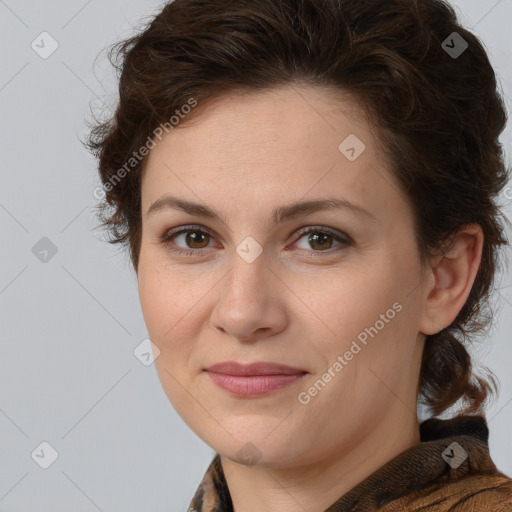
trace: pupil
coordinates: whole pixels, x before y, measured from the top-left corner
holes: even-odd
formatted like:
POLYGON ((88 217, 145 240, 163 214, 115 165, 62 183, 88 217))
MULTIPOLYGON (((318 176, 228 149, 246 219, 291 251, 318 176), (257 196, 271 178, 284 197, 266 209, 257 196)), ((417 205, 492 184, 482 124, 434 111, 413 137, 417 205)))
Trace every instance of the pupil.
POLYGON ((206 234, 198 231, 192 231, 187 234, 187 242, 190 246, 190 242, 194 243, 200 243, 199 238, 205 238, 206 234))
POLYGON ((326 243, 326 239, 327 239, 331 236, 326 234, 321 233, 317 233, 310 236, 310 242, 316 243, 320 243, 320 245, 322 245, 326 243))

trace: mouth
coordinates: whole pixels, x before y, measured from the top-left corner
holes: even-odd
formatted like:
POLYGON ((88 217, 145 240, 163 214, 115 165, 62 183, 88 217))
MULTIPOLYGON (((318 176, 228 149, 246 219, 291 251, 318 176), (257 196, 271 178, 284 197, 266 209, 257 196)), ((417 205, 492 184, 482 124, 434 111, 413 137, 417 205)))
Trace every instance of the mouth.
POLYGON ((205 370, 209 372, 239 376, 251 376, 274 375, 294 375, 308 373, 304 370, 299 368, 277 363, 269 362, 257 362, 249 364, 244 364, 231 361, 227 361, 212 365, 205 370))
POLYGON ((270 394, 278 390, 289 386, 295 383, 304 377, 308 372, 298 368, 280 364, 267 362, 258 362, 246 365, 231 361, 211 365, 205 370, 216 385, 223 390, 233 395, 240 397, 256 397, 270 394))

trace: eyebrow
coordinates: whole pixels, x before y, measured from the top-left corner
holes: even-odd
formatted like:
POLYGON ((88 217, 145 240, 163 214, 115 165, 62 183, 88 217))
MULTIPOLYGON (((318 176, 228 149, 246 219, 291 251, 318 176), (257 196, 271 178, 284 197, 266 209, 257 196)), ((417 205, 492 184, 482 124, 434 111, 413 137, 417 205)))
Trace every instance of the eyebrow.
MULTIPOLYGON (((332 209, 347 209, 360 216, 365 217, 373 221, 377 221, 376 217, 359 205, 355 204, 343 199, 328 197, 322 199, 294 202, 290 204, 279 207, 273 210, 270 220, 270 229, 280 222, 320 211, 332 209)), ((178 198, 170 195, 165 195, 153 202, 148 209, 145 215, 147 217, 161 211, 172 209, 178 210, 194 216, 200 216, 219 221, 227 225, 226 219, 220 214, 208 206, 178 198)))

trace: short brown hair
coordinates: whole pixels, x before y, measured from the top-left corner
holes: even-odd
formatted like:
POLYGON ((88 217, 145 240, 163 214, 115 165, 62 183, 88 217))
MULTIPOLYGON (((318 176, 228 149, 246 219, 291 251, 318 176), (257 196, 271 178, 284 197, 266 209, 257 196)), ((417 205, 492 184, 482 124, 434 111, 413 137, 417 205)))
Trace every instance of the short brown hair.
POLYGON ((465 345, 492 320, 488 300, 499 261, 499 246, 507 244, 496 199, 510 177, 498 139, 506 124, 506 112, 487 53, 476 36, 460 25, 452 7, 443 0, 176 0, 168 4, 134 36, 113 45, 108 57, 120 75, 119 100, 115 115, 102 122, 95 120, 86 145, 99 160, 99 174, 107 192, 99 208, 99 217, 108 230, 111 243, 129 244, 132 265, 137 272, 141 237, 140 179, 143 160, 127 170, 126 163, 156 129, 192 98, 200 105, 181 120, 180 125, 201 112, 201 103, 238 90, 250 92, 299 82, 350 93, 373 119, 393 171, 413 209, 418 247, 423 261, 435 254, 456 231, 473 222, 480 225, 484 234, 482 261, 468 299, 452 324, 426 340, 419 381, 420 400, 437 416, 461 398, 470 403, 464 412, 480 411, 495 379, 486 380, 473 374, 471 359, 465 345), (125 165, 124 177, 112 186, 112 177, 125 165), (456 43, 464 50, 458 56, 446 51, 456 43))

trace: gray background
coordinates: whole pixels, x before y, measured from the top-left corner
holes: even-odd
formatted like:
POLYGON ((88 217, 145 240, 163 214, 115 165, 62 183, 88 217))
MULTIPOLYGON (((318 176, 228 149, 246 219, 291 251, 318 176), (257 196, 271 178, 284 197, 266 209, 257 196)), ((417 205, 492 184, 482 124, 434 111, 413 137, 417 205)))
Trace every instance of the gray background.
MULTIPOLYGON (((129 35, 142 18, 157 12, 163 4, 150 1, 48 0, 0 0, 1 68, 0 74, 1 144, 0 231, 1 242, 0 293, 0 376, 0 428, 2 455, 0 470, 0 512, 185 511, 214 451, 193 434, 174 411, 162 389, 153 365, 145 366, 135 357, 133 351, 147 335, 139 305, 136 279, 125 254, 105 242, 95 220, 93 189, 99 184, 95 162, 78 140, 88 133, 84 121, 92 108, 114 106, 117 86, 104 51, 95 63, 95 59, 108 44, 129 35), (43 440, 55 448, 59 458, 47 469, 42 469, 30 456, 43 440), (45 30, 59 43, 56 51, 44 60, 30 45, 45 30), (43 262, 32 252, 44 236, 58 249, 43 262)), ((491 455, 499 469, 512 476, 512 446, 509 427, 512 423, 511 324, 512 299, 510 274, 503 275, 497 300, 496 324, 476 355, 495 372, 501 383, 500 399, 488 409, 491 455)), ((512 106, 512 40, 511 36, 512 0, 456 0, 463 22, 481 37, 500 78, 509 111, 512 106)), ((511 164, 512 125, 502 138, 511 164)), ((512 184, 502 199, 511 218, 512 184)))

